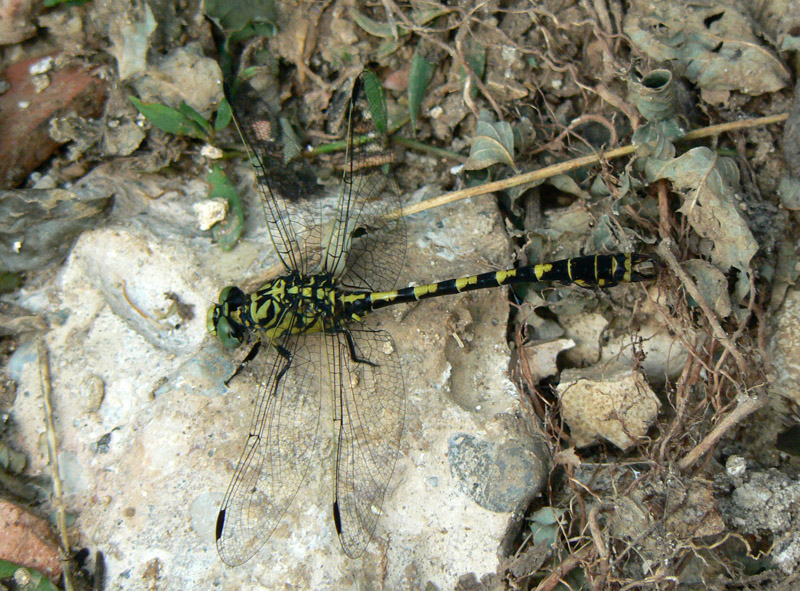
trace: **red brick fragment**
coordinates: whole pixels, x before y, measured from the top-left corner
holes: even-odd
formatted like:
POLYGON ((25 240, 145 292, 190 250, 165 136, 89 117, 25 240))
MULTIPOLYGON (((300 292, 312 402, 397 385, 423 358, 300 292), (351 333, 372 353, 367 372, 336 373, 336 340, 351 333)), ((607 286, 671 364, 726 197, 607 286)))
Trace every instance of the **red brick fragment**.
POLYGON ((28 568, 33 568, 43 573, 51 579, 56 579, 61 576, 62 569, 56 537, 46 522, 15 505, 0 499, 0 558, 28 568))
POLYGON ((0 189, 14 188, 25 180, 32 172, 49 158, 59 146, 48 134, 49 119, 74 112, 83 117, 96 117, 101 115, 106 93, 105 82, 85 68, 73 66, 62 68, 58 66, 46 74, 49 78, 50 84, 37 94, 34 84, 34 77, 29 71, 31 66, 45 58, 41 57, 19 62, 10 66, 0 77, 10 84, 10 89, 0 96, 0 153, 3 157, 0 161, 0 189))

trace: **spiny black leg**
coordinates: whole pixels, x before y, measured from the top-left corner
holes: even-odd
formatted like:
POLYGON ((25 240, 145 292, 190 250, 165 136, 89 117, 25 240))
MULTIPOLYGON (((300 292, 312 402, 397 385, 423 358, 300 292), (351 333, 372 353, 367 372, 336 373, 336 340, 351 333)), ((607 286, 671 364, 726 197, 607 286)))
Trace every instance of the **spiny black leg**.
POLYGON ((240 373, 244 369, 246 365, 256 357, 260 349, 261 341, 257 340, 246 356, 243 360, 238 366, 231 376, 224 381, 224 385, 228 387, 230 381, 240 373))
POLYGON ((363 363, 377 368, 377 364, 370 361, 366 359, 360 358, 356 352, 355 345, 352 335, 349 330, 343 328, 342 332, 344 333, 347 343, 350 354, 351 360, 358 363, 363 363))
POLYGON ((282 357, 290 362, 291 362, 291 354, 288 349, 280 345, 273 345, 274 348, 277 353, 282 357))
POLYGON ((280 382, 285 374, 291 366, 292 358, 290 351, 283 347, 279 345, 274 345, 275 351, 282 357, 287 360, 287 362, 277 375, 275 380, 276 384, 280 382))

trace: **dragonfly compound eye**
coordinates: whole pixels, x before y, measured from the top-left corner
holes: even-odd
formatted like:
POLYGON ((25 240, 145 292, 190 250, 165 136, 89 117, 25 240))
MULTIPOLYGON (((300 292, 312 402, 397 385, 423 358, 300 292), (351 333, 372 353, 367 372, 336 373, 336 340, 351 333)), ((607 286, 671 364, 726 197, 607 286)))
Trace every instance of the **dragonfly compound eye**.
POLYGON ((233 309, 244 305, 246 301, 246 297, 244 293, 240 288, 233 286, 227 286, 220 292, 218 306, 223 307, 227 305, 227 311, 229 312, 233 309))
POLYGON ((242 344, 244 336, 242 328, 230 322, 226 316, 219 316, 216 321, 215 331, 211 333, 216 335, 225 349, 233 349, 242 344))
POLYGON ((233 286, 228 286, 221 291, 218 303, 211 306, 207 314, 207 329, 212 335, 217 336, 225 349, 232 349, 238 347, 244 340, 244 329, 232 316, 237 315, 242 306, 246 305, 246 296, 242 290, 233 286))

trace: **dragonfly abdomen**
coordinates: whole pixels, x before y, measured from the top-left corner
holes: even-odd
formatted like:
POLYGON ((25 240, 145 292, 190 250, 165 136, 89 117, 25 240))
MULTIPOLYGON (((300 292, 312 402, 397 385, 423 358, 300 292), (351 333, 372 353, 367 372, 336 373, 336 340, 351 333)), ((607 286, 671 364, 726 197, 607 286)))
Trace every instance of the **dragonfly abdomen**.
POLYGON ((620 283, 635 282, 653 278, 654 273, 636 269, 644 263, 650 262, 650 258, 637 254, 612 254, 577 257, 546 263, 446 280, 441 282, 404 288, 396 291, 348 294, 344 296, 345 315, 358 321, 366 312, 396 304, 417 301, 429 298, 506 285, 546 281, 578 285, 582 287, 610 287, 620 283))
MULTIPOLYGON (((508 279, 500 284, 511 284, 524 282, 549 281, 578 285, 582 287, 611 287, 620 283, 630 283, 655 278, 652 270, 641 270, 641 265, 652 262, 651 258, 635 253, 615 253, 617 254, 594 255, 562 259, 557 261, 529 266, 508 272, 514 272, 508 279)), ((506 272, 498 272, 499 276, 506 272)))

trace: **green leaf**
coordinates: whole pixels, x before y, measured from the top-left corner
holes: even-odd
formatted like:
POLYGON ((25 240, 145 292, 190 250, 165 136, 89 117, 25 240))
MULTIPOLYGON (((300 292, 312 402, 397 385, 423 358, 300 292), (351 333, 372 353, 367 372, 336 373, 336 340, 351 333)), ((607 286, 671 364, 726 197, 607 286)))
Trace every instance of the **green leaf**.
POLYGON ((571 194, 579 198, 587 200, 590 198, 590 195, 580 187, 574 178, 566 174, 558 174, 547 179, 547 183, 555 187, 564 193, 571 194))
POLYGON ((158 128, 169 133, 194 137, 208 142, 209 137, 205 129, 192 119, 175 109, 162 104, 152 103, 145 103, 133 96, 128 97, 136 108, 154 125, 158 128))
POLYGON ((419 7, 412 10, 412 19, 415 24, 419 26, 423 26, 436 19, 455 10, 456 9, 443 7, 438 5, 432 8, 427 8, 419 7))
POLYGON ((473 71, 475 75, 482 79, 484 74, 487 54, 486 48, 481 44, 477 42, 472 42, 468 44, 466 56, 467 63, 473 71))
POLYGON ((385 58, 391 55, 405 45, 403 39, 398 40, 392 39, 385 39, 380 42, 375 54, 375 58, 377 61, 381 61, 385 58))
POLYGON ((542 507, 531 516, 531 520, 530 527, 534 544, 543 544, 552 545, 556 540, 560 529, 559 522, 560 524, 564 511, 552 507, 542 507))
POLYGON ((30 568, 21 566, 6 560, 0 559, 0 579, 12 579, 17 571, 21 569, 27 572, 30 578, 30 584, 24 588, 34 591, 58 591, 56 587, 51 583, 47 577, 38 571, 30 568))
POLYGON ((44 7, 49 8, 56 6, 77 6, 88 3, 89 0, 45 0, 44 7))
POLYGON ((559 523, 564 514, 564 510, 548 506, 544 506, 534 512, 530 517, 531 521, 543 525, 553 525, 559 523))
MULTIPOLYGON (((467 63, 472 71, 478 79, 483 79, 485 68, 487 53, 486 48, 481 44, 477 42, 468 40, 465 44, 465 58, 467 63)), ((473 85, 470 93, 473 98, 477 96, 478 90, 477 86, 473 85)), ((464 68, 461 68, 462 83, 466 83, 467 74, 464 68)))
POLYGON ((248 80, 258 73, 261 69, 261 66, 251 66, 241 70, 240 75, 241 79, 248 80))
POLYGON ((377 76, 370 70, 365 70, 363 74, 364 90, 369 104, 370 112, 372 116, 373 122, 378 132, 382 135, 386 135, 388 128, 388 117, 385 96, 381 83, 377 76))
POLYGON ((217 111, 214 126, 215 132, 218 132, 226 128, 230 123, 232 119, 232 109, 227 99, 223 98, 222 102, 221 102, 217 111))
POLYGON ((240 33, 248 27, 251 33, 258 31, 258 34, 271 30, 275 32, 276 12, 274 0, 204 0, 203 9, 206 15, 222 30, 229 35, 235 32, 240 33))
POLYGON ((12 293, 18 289, 22 284, 22 276, 18 273, 4 271, 0 271, 0 294, 12 293))
POLYGON ((476 136, 471 148, 469 157, 464 167, 469 170, 479 170, 497 163, 502 163, 514 167, 514 144, 513 131, 510 124, 506 122, 491 122, 482 120, 477 123, 476 136))
POLYGON ((222 198, 227 200, 229 207, 229 215, 225 220, 213 226, 212 234, 224 251, 230 250, 236 245, 242 233, 244 220, 243 210, 240 198, 233 184, 227 177, 219 165, 215 165, 208 174, 206 180, 210 184, 209 199, 222 198))
POLYGON ((351 17, 355 23, 367 33, 374 36, 385 39, 394 39, 398 36, 406 35, 407 31, 401 27, 397 26, 393 26, 389 23, 383 23, 366 16, 355 8, 351 8, 350 13, 351 17))
POLYGON ((421 103, 433 72, 433 65, 419 54, 420 53, 415 51, 412 61, 409 78, 409 112, 412 124, 412 128, 416 133, 418 116, 421 103))
POLYGON ((205 130, 208 135, 211 133, 212 127, 208 120, 186 103, 182 101, 178 108, 179 112, 189 119, 198 124, 198 126, 205 130))

